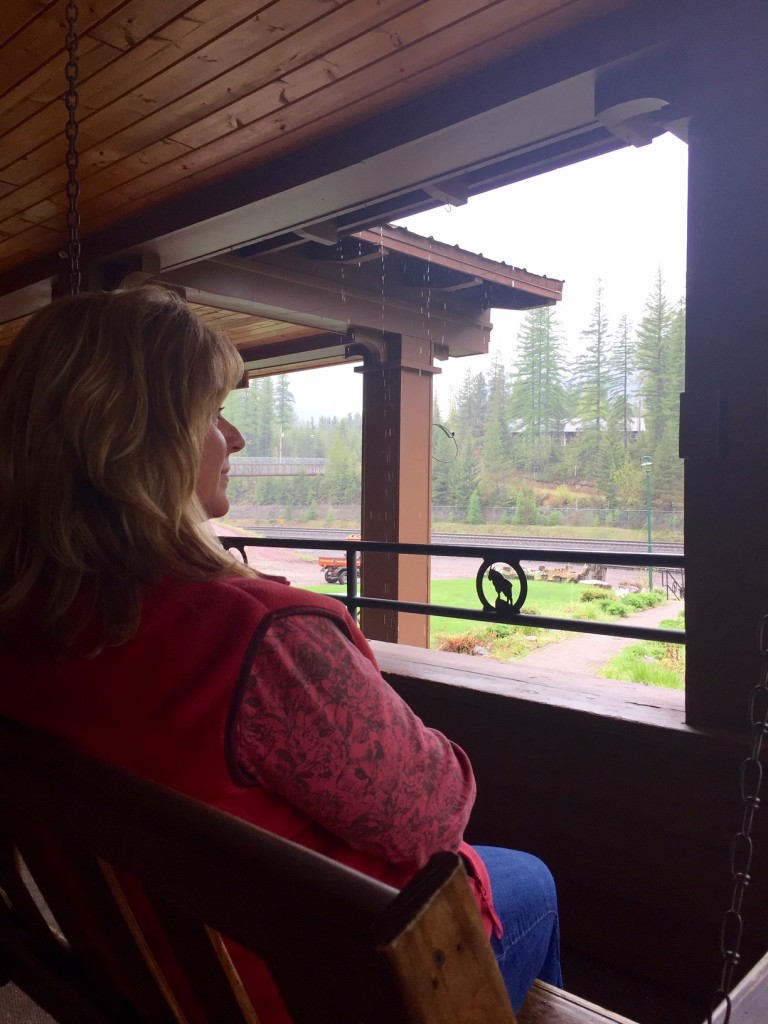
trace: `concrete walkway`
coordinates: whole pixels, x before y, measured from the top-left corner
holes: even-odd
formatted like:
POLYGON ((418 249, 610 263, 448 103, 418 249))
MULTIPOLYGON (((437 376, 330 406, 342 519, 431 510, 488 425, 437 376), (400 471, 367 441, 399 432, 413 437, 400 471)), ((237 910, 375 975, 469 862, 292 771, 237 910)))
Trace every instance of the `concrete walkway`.
MULTIPOLYGON (((590 675, 594 675, 623 648, 639 642, 633 638, 629 639, 591 634, 581 634, 536 650, 525 656, 515 660, 516 664, 590 675)), ((658 626, 661 621, 676 617, 682 606, 680 600, 670 600, 661 604, 617 620, 620 624, 650 627, 658 626)))

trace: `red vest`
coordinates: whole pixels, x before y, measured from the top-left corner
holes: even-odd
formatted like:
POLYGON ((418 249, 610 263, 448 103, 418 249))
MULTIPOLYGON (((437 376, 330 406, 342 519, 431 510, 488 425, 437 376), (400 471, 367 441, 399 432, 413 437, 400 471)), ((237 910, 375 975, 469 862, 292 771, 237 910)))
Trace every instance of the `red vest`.
MULTIPOLYGON (((136 636, 121 646, 106 648, 96 658, 78 658, 55 663, 0 653, 3 683, 0 693, 0 713, 70 740, 94 754, 327 855, 398 888, 408 882, 414 868, 389 863, 374 855, 352 849, 282 798, 259 786, 245 787, 234 782, 227 764, 227 726, 237 682, 260 624, 269 613, 285 608, 329 610, 364 655, 376 664, 368 644, 341 605, 332 599, 266 580, 232 577, 218 582, 191 584, 166 581, 145 599, 140 626, 136 636)), ((233 947, 233 957, 263 1022, 287 1020, 257 958, 233 947)), ((464 844, 461 849, 476 870, 475 892, 488 927, 493 919, 487 874, 477 854, 464 844)))

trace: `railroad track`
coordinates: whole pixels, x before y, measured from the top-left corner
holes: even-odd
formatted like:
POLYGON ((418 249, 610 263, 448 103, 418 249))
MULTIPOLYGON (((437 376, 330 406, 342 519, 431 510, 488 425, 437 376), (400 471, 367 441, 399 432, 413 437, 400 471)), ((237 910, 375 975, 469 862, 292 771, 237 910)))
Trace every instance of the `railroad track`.
MULTIPOLYGON (((550 551, 614 552, 618 554, 648 553, 647 544, 641 541, 611 541, 607 540, 593 541, 571 538, 518 537, 503 535, 455 534, 433 533, 432 543, 459 545, 468 547, 489 548, 530 549, 550 551)), ((276 538, 301 538, 321 541, 346 540, 350 533, 349 529, 299 529, 292 527, 259 527, 258 532, 265 537, 276 538)), ((654 542, 652 552, 662 555, 683 554, 683 545, 678 543, 654 542)))

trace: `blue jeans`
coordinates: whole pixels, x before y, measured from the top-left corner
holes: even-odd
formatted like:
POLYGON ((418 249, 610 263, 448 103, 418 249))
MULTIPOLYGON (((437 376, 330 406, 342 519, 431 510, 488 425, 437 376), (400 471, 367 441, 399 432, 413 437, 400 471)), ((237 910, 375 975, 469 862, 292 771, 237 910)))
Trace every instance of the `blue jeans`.
POLYGON ((491 946, 498 963, 515 1012, 519 1009, 533 981, 537 978, 558 987, 563 985, 559 953, 559 927, 555 884, 549 869, 537 858, 527 853, 500 848, 475 846, 489 873, 494 904, 504 930, 502 938, 491 937, 491 946))

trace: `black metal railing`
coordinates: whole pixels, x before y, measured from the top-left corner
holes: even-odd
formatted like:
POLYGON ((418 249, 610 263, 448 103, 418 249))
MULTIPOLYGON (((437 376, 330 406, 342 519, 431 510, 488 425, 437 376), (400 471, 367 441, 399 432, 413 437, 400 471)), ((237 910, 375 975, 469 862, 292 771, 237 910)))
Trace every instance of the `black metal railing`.
POLYGON ((492 624, 504 623, 532 628, 541 628, 685 644, 685 631, 623 624, 617 622, 565 618, 528 614, 523 611, 528 589, 528 575, 521 562, 573 563, 683 570, 684 555, 674 554, 558 549, 556 553, 549 549, 492 547, 467 545, 398 543, 354 540, 319 540, 299 537, 257 538, 223 536, 218 538, 226 549, 237 549, 247 563, 247 548, 262 547, 344 552, 347 579, 345 595, 332 595, 345 604, 353 615, 362 607, 464 619, 492 624), (358 592, 357 565, 359 556, 367 552, 412 555, 444 556, 476 559, 481 562, 475 577, 480 608, 463 608, 366 596, 358 592), (490 602, 484 590, 484 582, 489 579, 498 596, 490 602), (516 581, 508 574, 496 569, 497 579, 487 576, 498 565, 509 568, 516 575, 516 581))

